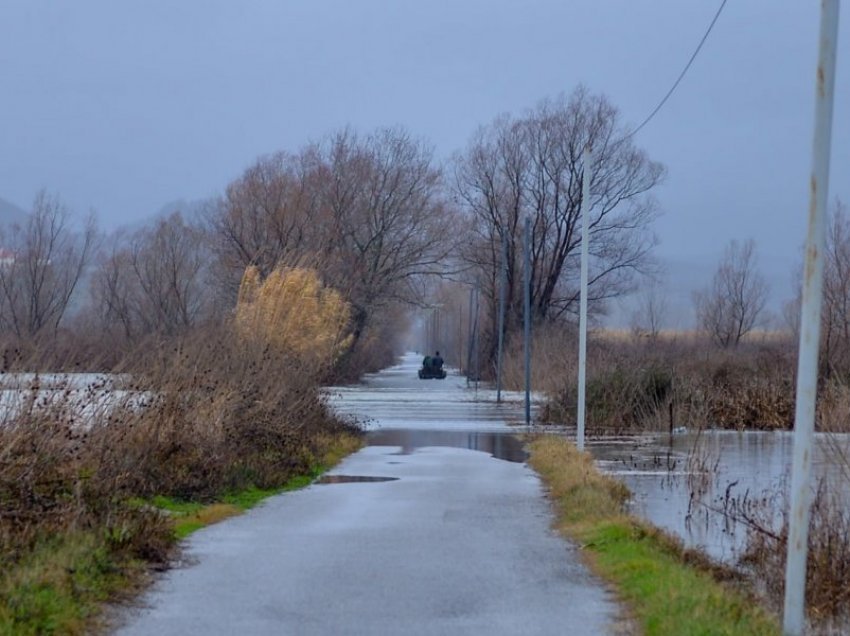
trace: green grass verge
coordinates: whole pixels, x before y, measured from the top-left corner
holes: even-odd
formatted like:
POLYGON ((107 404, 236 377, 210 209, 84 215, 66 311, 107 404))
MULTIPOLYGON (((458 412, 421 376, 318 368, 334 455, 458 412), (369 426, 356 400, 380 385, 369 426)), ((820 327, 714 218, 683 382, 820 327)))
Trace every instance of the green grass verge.
POLYGON ((319 464, 313 467, 307 475, 297 475, 278 488, 263 489, 252 486, 246 489, 223 496, 220 501, 207 504, 184 501, 162 496, 155 497, 147 503, 171 514, 174 520, 174 534, 177 539, 186 538, 194 532, 211 524, 239 514, 254 507, 267 498, 282 493, 303 488, 309 485, 332 465, 319 464))
POLYGON ((777 621, 741 591, 719 581, 709 562, 683 549, 678 542, 651 526, 623 513, 623 506, 629 492, 620 482, 599 472, 588 454, 580 452, 566 440, 552 436, 545 436, 532 441, 530 463, 548 486, 558 512, 558 528, 561 533, 579 543, 590 567, 603 579, 613 584, 640 632, 648 636, 677 635, 772 635, 781 633, 777 621))
POLYGON ((211 524, 239 514, 255 506, 268 497, 308 486, 319 476, 347 456, 362 447, 362 438, 351 436, 341 436, 328 446, 320 462, 312 467, 308 474, 294 476, 279 488, 263 489, 254 486, 223 496, 220 501, 208 504, 182 501, 166 497, 155 497, 148 503, 172 514, 174 518, 174 532, 177 539, 183 539, 198 530, 211 524))
POLYGON ((81 634, 91 627, 91 619, 98 614, 99 604, 132 587, 137 574, 143 571, 143 565, 136 561, 123 560, 111 553, 104 538, 92 531, 69 533, 41 543, 14 567, 4 571, 0 579, 0 635, 81 634))

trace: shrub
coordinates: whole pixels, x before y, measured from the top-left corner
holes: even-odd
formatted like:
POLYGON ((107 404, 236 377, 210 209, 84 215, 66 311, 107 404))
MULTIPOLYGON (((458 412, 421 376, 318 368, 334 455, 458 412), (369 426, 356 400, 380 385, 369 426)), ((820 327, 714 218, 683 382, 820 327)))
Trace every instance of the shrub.
POLYGON ((352 339, 344 335, 350 320, 350 308, 337 291, 322 284, 317 273, 310 269, 278 266, 266 279, 261 281, 256 267, 247 267, 240 289, 235 316, 236 329, 241 339, 272 347, 300 360, 327 366, 346 350, 352 339))

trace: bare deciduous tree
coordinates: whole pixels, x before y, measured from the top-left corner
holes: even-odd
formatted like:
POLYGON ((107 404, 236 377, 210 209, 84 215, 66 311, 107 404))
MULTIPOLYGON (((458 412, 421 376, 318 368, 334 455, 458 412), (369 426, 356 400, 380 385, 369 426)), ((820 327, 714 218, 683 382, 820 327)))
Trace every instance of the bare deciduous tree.
POLYGON ((707 332, 715 343, 723 347, 737 347, 743 337, 761 324, 765 317, 765 310, 769 289, 767 282, 757 268, 754 240, 750 239, 741 244, 733 240, 727 247, 724 256, 715 273, 710 287, 694 293, 694 300, 698 325, 707 332))
POLYGON ((523 222, 526 217, 532 218, 532 305, 537 320, 554 320, 577 312, 583 170, 590 171, 592 208, 589 224, 591 262, 589 292, 591 311, 601 312, 605 301, 632 289, 634 273, 651 270, 651 248, 656 244, 650 226, 657 213, 650 191, 661 181, 664 171, 661 165, 649 159, 625 134, 617 109, 603 96, 591 94, 581 86, 570 95, 545 101, 520 118, 504 117, 480 130, 456 164, 456 191, 470 218, 472 239, 464 256, 485 283, 485 294, 492 299, 495 295, 501 240, 506 237, 508 248, 508 303, 511 308, 509 326, 519 324, 521 300, 523 222), (584 166, 581 153, 586 145, 593 147, 593 165, 584 166))
POLYGON ((341 291, 353 308, 352 327, 356 342, 372 316, 392 304, 421 301, 423 277, 442 271, 452 245, 451 208, 444 195, 441 172, 434 164, 431 149, 401 129, 382 129, 363 137, 347 129, 333 135, 323 142, 310 145, 294 156, 278 155, 262 160, 228 188, 227 196, 210 222, 219 266, 226 271, 233 290, 246 266, 255 265, 264 276, 278 264, 306 264, 318 270, 326 283, 341 291))
POLYGON ((31 213, 24 224, 5 228, 0 237, 4 252, 0 265, 0 325, 20 338, 55 334, 69 306, 93 251, 97 234, 93 218, 89 219, 81 233, 70 228, 70 213, 58 198, 43 191, 36 196, 31 213))
POLYGON ((442 272, 453 245, 450 207, 444 197, 440 171, 433 166, 432 150, 399 129, 384 129, 362 138, 347 130, 334 135, 321 151, 324 168, 322 203, 328 215, 321 242, 326 273, 334 285, 345 292, 354 308, 354 330, 356 338, 365 326, 371 312, 390 303, 422 301, 423 277, 442 272))
POLYGON ((205 272, 209 257, 203 241, 203 232, 198 228, 185 222, 178 212, 150 227, 141 230, 125 241, 119 237, 110 252, 101 259, 93 281, 93 293, 103 325, 110 329, 119 329, 127 340, 131 341, 151 333, 174 335, 193 327, 206 316, 210 298, 205 272))
MULTIPOLYGON (((850 370, 850 218, 847 213, 847 206, 840 200, 836 200, 832 210, 832 214, 827 231, 824 258, 823 300, 821 333, 822 359, 827 374, 837 370, 845 371, 850 370)), ((799 266, 794 275, 795 297, 784 306, 784 318, 795 339, 799 338, 801 312, 802 266, 799 266)))
POLYGON ((310 150, 294 156, 282 152, 261 158, 228 187, 224 198, 218 203, 210 217, 211 236, 226 290, 234 298, 243 273, 248 266, 256 266, 263 277, 268 276, 278 264, 297 265, 313 247, 315 226, 322 223, 317 197, 315 162, 310 150))
POLYGON ((846 206, 838 199, 834 206, 831 222, 827 231, 823 289, 824 297, 822 328, 823 333, 822 338, 825 360, 832 368, 841 367, 845 369, 850 367, 850 218, 848 218, 846 206))
POLYGON ((641 292, 638 299, 638 305, 632 315, 632 331, 639 336, 647 338, 654 343, 657 339, 667 319, 668 309, 667 299, 661 286, 658 281, 650 281, 641 292))

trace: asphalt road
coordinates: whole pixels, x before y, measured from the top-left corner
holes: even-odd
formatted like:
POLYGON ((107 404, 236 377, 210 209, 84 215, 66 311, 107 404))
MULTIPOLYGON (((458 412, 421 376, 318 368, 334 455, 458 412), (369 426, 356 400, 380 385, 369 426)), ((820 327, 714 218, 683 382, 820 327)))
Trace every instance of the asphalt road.
MULTIPOLYGON (((320 484, 272 498, 251 512, 199 531, 189 539, 186 551, 189 563, 165 574, 143 598, 140 607, 123 613, 117 633, 125 635, 208 634, 294 634, 435 635, 604 634, 613 631, 619 610, 605 589, 580 565, 575 547, 558 538, 550 529, 552 517, 538 478, 524 463, 501 460, 479 450, 427 445, 427 433, 415 447, 370 446, 345 460, 331 475, 388 478, 384 481, 320 484)), ((481 430, 499 434, 517 414, 517 404, 494 407, 487 393, 466 390, 463 381, 451 377, 444 381, 420 381, 414 378, 418 357, 410 356, 398 367, 368 379, 365 387, 337 391, 335 400, 341 411, 371 416, 371 428, 468 431, 461 439, 478 440, 481 430)))

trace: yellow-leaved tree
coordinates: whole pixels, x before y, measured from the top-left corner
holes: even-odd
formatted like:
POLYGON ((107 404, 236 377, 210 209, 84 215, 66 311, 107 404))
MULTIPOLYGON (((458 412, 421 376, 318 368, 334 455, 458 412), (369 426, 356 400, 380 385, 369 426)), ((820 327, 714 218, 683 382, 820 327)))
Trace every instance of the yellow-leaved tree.
POLYGON ((336 290, 323 285, 317 273, 310 268, 278 266, 262 281, 256 266, 246 268, 240 287, 235 319, 236 328, 240 337, 274 347, 304 362, 325 365, 336 359, 350 345, 351 337, 347 333, 351 316, 350 306, 336 290))

